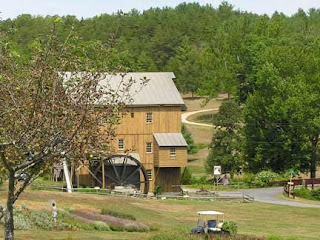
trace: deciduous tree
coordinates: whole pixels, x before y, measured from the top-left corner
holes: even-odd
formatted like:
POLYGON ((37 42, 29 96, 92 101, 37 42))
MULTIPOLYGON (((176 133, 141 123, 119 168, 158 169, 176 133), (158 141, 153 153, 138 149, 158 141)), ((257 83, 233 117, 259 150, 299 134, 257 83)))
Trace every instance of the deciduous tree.
MULTIPOLYGON (((44 169, 55 161, 59 161, 62 154, 69 154, 76 158, 83 158, 87 152, 110 154, 110 142, 119 119, 119 114, 124 103, 130 98, 129 89, 134 79, 127 82, 121 82, 119 88, 102 87, 97 84, 105 73, 111 73, 122 69, 118 66, 114 66, 108 57, 112 51, 108 46, 96 41, 84 43, 72 33, 61 43, 54 27, 50 35, 41 40, 33 42, 31 58, 23 61, 10 40, 1 32, 0 39, 0 161, 8 173, 8 192, 6 205, 0 207, 0 218, 5 217, 5 240, 14 240, 13 206, 23 192, 44 169), (28 173, 27 177, 21 184, 17 180, 21 173, 28 173), (105 128, 102 130, 102 119, 106 119, 103 124, 105 128)), ((58 25, 58 19, 54 25, 58 25)))

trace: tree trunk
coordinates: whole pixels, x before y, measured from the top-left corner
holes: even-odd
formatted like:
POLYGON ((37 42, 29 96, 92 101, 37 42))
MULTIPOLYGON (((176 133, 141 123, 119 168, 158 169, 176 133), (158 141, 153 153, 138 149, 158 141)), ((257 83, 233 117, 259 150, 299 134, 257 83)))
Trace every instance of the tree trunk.
POLYGON ((5 213, 5 240, 14 240, 14 230, 13 213, 14 197, 15 183, 14 185, 15 179, 14 172, 12 171, 10 171, 9 176, 9 183, 7 201, 7 205, 5 213))
POLYGON ((316 154, 312 153, 312 156, 310 168, 310 178, 316 178, 316 154))
POLYGON ((310 163, 310 178, 316 178, 317 162, 317 147, 319 139, 319 137, 318 136, 314 136, 309 138, 311 142, 312 146, 311 165, 310 163))

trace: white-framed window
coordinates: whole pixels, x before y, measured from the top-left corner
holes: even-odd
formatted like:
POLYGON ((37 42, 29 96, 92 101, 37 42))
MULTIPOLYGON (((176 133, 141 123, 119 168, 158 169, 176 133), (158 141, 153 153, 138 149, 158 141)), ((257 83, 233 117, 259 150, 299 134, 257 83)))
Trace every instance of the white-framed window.
POLYGON ((119 139, 118 142, 118 150, 124 150, 124 139, 119 139))
POLYGON ((152 142, 146 142, 146 153, 152 153, 152 142))
POLYGON ((149 181, 153 180, 152 179, 152 170, 147 170, 147 176, 149 181))
POLYGON ((152 118, 152 112, 147 112, 146 115, 146 123, 152 123, 153 119, 152 118))
POLYGON ((175 147, 171 147, 170 150, 170 159, 175 159, 176 157, 176 148, 175 147))

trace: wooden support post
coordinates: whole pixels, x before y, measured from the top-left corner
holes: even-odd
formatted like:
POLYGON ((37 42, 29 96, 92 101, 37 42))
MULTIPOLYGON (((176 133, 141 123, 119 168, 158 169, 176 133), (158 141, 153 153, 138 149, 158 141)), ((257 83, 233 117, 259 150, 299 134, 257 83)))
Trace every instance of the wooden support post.
POLYGON ((102 188, 105 189, 105 166, 103 158, 101 161, 102 173, 102 188))

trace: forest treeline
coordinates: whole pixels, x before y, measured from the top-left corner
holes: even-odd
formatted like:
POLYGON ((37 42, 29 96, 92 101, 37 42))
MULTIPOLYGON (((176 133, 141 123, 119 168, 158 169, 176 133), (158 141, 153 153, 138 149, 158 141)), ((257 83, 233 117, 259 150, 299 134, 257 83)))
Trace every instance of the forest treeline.
MULTIPOLYGON (((119 63, 126 67, 125 71, 173 71, 176 76, 176 84, 181 92, 190 92, 213 97, 221 91, 231 93, 241 107, 241 120, 234 120, 242 127, 222 128, 242 135, 231 139, 228 133, 227 145, 233 145, 234 140, 241 145, 227 151, 219 149, 215 152, 210 152, 214 159, 220 159, 219 165, 236 157, 239 167, 232 166, 238 169, 245 168, 255 171, 266 169, 282 172, 292 168, 304 171, 309 170, 313 173, 319 160, 320 106, 320 9, 311 9, 307 12, 300 10, 290 17, 276 11, 272 16, 254 14, 237 10, 224 1, 217 9, 209 5, 201 5, 197 3, 183 3, 174 8, 154 8, 141 12, 133 10, 127 13, 104 14, 86 19, 78 19, 74 16, 62 16, 58 20, 57 16, 34 16, 23 14, 14 19, 8 19, 0 21, 0 30, 5 31, 16 45, 17 53, 27 59, 31 54, 35 39, 46 38, 52 29, 53 22, 57 22, 56 26, 62 40, 66 38, 71 30, 83 39, 86 46, 93 42, 99 41, 110 45, 113 53, 108 61, 119 63)), ((223 147, 224 134, 220 134, 221 138, 219 144, 223 147)), ((214 139, 212 149, 217 146, 214 139)), ((222 124, 230 125, 227 121, 222 124)))

